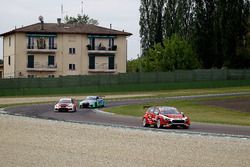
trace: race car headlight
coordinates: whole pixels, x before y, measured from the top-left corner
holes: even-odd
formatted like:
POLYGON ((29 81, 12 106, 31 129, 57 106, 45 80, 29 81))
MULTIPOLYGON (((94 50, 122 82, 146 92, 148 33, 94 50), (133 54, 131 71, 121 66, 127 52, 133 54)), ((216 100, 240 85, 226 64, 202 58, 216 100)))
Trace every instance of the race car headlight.
POLYGON ((69 104, 68 107, 73 107, 73 104, 69 104))
POLYGON ((186 117, 184 118, 185 122, 189 122, 189 119, 186 117))
POLYGON ((171 119, 167 117, 163 117, 164 120, 167 121, 171 121, 171 119))

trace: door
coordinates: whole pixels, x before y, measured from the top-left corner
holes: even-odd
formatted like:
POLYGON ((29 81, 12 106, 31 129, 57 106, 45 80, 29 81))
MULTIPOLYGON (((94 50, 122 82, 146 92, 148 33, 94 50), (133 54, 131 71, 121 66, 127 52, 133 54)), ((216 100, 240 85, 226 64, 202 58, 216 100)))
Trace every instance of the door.
POLYGON ((27 64, 28 68, 34 68, 34 55, 28 55, 28 66, 27 64))

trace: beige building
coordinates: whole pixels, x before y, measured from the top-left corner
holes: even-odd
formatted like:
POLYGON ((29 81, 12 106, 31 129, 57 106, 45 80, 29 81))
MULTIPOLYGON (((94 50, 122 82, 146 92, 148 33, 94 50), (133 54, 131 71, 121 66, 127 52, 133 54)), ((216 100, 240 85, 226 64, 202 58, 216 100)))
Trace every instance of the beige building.
POLYGON ((0 64, 0 78, 3 78, 3 64, 0 64))
POLYGON ((88 24, 64 24, 59 22, 57 23, 44 23, 39 23, 17 29, 1 34, 3 38, 4 77, 5 78, 34 77, 55 77, 73 75, 87 75, 111 73, 113 74, 122 73, 126 73, 127 51, 127 37, 133 34, 88 24))

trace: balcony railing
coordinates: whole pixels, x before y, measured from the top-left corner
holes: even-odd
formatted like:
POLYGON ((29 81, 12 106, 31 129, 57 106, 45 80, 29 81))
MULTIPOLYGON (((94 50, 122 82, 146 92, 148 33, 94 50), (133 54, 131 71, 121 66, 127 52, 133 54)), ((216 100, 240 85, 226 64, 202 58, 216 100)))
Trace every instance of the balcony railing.
POLYGON ((117 49, 117 45, 109 46, 110 47, 102 46, 97 46, 87 45, 87 49, 90 51, 116 51, 117 49))
POLYGON ((35 64, 27 64, 27 70, 30 71, 55 71, 57 70, 57 66, 56 64, 52 65, 54 64, 49 65, 47 64, 33 63, 35 64))
POLYGON ((45 53, 43 52, 54 53, 57 49, 57 45, 55 44, 53 45, 47 45, 49 46, 45 45, 40 46, 36 45, 27 45, 27 51, 32 53, 35 52, 40 53, 38 52, 45 53))
POLYGON ((27 49, 51 49, 52 50, 57 49, 57 45, 56 44, 52 45, 48 45, 48 47, 45 43, 44 45, 38 45, 40 46, 36 45, 27 45, 27 49))
POLYGON ((107 63, 96 63, 95 65, 95 69, 89 69, 89 72, 96 73, 103 73, 101 72, 106 73, 115 73, 117 70, 117 66, 116 64, 112 66, 111 66, 107 63))

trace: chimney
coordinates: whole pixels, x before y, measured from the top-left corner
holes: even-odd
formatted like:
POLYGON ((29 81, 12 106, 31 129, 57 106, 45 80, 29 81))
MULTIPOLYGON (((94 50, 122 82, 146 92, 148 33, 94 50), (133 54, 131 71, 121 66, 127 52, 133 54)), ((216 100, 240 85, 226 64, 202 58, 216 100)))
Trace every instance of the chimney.
POLYGON ((112 29, 112 24, 110 24, 110 29, 112 29))
POLYGON ((41 23, 41 30, 44 30, 44 23, 43 18, 44 20, 43 16, 39 16, 39 18, 38 18, 41 23))
POLYGON ((57 22, 59 26, 61 23, 61 18, 57 18, 57 22))
POLYGON ((44 21, 41 21, 41 30, 44 30, 44 21))

